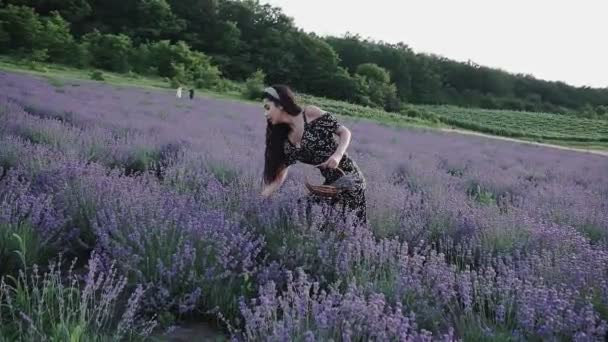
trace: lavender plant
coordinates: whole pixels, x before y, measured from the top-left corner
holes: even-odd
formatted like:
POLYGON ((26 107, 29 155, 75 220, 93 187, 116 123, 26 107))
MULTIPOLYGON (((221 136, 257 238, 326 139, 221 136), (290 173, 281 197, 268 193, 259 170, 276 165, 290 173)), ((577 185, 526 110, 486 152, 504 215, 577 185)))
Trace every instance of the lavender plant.
MULTIPOLYGON (((329 215, 326 207, 305 211, 303 178, 320 181, 312 168, 300 164, 292 167, 286 184, 270 200, 262 201, 257 194, 263 154, 265 120, 259 107, 244 103, 200 97, 185 103, 167 91, 119 87, 83 81, 72 87, 64 85, 59 93, 44 79, 10 73, 0 73, 0 200, 4 240, 12 244, 2 252, 15 260, 13 232, 26 241, 28 263, 39 263, 61 251, 85 258, 93 250, 104 273, 117 259, 116 270, 130 286, 142 285, 141 310, 149 314, 168 314, 177 317, 199 313, 215 313, 231 326, 234 339, 257 340, 406 340, 600 340, 606 337, 608 306, 608 161, 605 157, 429 131, 389 127, 341 117, 354 134, 349 152, 363 169, 369 185, 367 192, 369 227, 356 228, 329 215)), ((334 104, 327 108, 351 110, 364 117, 366 108, 334 104)))

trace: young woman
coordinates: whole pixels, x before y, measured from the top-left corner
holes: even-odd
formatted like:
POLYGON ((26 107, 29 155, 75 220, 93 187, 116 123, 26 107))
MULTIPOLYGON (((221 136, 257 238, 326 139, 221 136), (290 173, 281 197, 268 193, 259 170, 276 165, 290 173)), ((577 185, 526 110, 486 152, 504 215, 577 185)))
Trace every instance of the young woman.
POLYGON ((268 197, 283 184, 287 176, 288 168, 297 161, 317 167, 325 179, 324 184, 331 184, 346 173, 354 180, 355 186, 348 190, 340 193, 334 198, 326 199, 311 195, 310 201, 318 203, 324 202, 341 208, 344 215, 349 211, 353 211, 361 224, 367 224, 365 192, 366 184, 364 176, 357 165, 346 153, 351 139, 351 133, 349 129, 339 123, 333 114, 311 105, 302 108, 296 102, 295 96, 288 86, 277 85, 266 88, 263 94, 263 104, 267 120, 265 160, 263 177, 264 185, 262 192, 262 197, 268 197))

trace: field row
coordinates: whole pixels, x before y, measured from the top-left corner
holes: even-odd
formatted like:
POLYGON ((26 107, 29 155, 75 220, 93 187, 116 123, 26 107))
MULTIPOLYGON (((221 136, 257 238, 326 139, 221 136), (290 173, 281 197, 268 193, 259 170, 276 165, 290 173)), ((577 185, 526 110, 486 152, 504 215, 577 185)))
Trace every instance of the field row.
POLYGON ((422 106, 426 109, 438 115, 442 122, 467 129, 504 136, 559 140, 566 141, 593 142, 608 142, 608 121, 596 120, 553 114, 495 110, 470 109, 447 106, 422 106))

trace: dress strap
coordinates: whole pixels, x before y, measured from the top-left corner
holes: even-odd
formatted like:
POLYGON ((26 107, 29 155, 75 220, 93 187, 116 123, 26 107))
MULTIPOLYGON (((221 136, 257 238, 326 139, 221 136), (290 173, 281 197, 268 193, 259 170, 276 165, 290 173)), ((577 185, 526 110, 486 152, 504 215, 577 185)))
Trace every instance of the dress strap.
POLYGON ((302 112, 303 117, 304 121, 305 126, 306 125, 308 124, 305 112, 305 108, 302 112))

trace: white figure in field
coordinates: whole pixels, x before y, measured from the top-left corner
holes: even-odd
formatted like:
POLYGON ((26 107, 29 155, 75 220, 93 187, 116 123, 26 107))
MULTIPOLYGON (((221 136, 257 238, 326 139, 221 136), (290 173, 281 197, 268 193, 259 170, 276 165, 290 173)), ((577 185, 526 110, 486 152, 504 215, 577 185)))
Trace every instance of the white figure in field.
POLYGON ((182 88, 181 86, 177 88, 176 97, 181 99, 182 95, 182 88))

